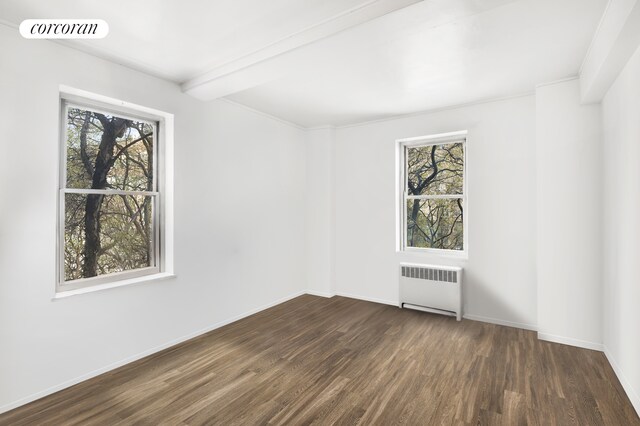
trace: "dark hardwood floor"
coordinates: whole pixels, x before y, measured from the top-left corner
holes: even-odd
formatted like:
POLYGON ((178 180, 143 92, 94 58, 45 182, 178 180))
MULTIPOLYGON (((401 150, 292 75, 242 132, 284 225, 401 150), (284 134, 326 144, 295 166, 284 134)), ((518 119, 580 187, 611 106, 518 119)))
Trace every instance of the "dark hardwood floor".
POLYGON ((535 332, 465 320, 458 324, 455 319, 340 297, 326 298, 303 296, 1 415, 1 425, 35 425, 222 424, 302 424, 511 425, 640 425, 640 421, 603 353, 536 340, 535 332))

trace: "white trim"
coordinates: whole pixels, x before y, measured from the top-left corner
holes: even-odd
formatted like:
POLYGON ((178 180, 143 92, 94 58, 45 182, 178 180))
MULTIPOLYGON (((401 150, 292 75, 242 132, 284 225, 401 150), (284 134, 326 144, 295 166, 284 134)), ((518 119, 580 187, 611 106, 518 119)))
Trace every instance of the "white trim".
MULTIPOLYGON (((468 320, 481 322, 532 331, 538 331, 537 325, 528 324, 471 314, 464 314, 463 318, 468 320)), ((584 341, 577 339, 567 338, 538 332, 538 338, 541 340, 564 344, 599 351, 603 351, 603 345, 598 343, 593 343, 584 341)), ((361 300, 376 303, 395 306, 399 305, 399 301, 393 301, 357 295, 349 293, 337 292, 334 294, 338 296, 361 300)), ((325 297, 333 297, 333 295, 307 290, 307 294, 315 295, 325 297)), ((449 267, 453 269, 457 267, 449 267)))
POLYGON ((403 114, 399 114, 383 118, 346 124, 334 126, 337 129, 341 129, 381 123, 401 119, 414 117, 422 115, 427 115, 452 110, 475 106, 490 103, 506 101, 523 97, 535 96, 535 90, 501 97, 496 97, 467 102, 429 109, 403 114))
POLYGON ((542 83, 540 83, 536 85, 536 89, 541 87, 550 86, 567 82, 576 80, 580 79, 578 75, 573 75, 567 77, 542 83))
POLYGON ((468 320, 481 322, 510 327, 527 330, 533 331, 537 331, 537 326, 529 324, 510 321, 495 318, 487 317, 471 314, 464 314, 463 318, 468 320))
POLYGON ((599 351, 603 351, 603 344, 601 343, 590 342, 578 339, 545 333, 538 331, 538 339, 550 342, 558 343, 587 349, 599 351))
POLYGON ((335 295, 348 298, 361 300, 376 303, 394 306, 398 308, 399 302, 397 301, 393 301, 382 299, 368 297, 356 295, 348 293, 340 292, 336 292, 335 295))
MULTIPOLYGON (((515 322, 499 319, 470 314, 464 314, 462 318, 473 321, 476 321, 498 325, 533 331, 537 331, 537 326, 529 324, 515 322)), ((357 295, 349 293, 340 292, 336 292, 335 295, 364 301, 388 305, 399 307, 399 301, 393 301, 357 295)), ((319 294, 315 294, 315 292, 307 291, 307 294, 316 295, 326 297, 333 297, 327 295, 319 294)), ((447 268, 456 269, 456 267, 444 267, 447 268)))
POLYGON ((464 194, 448 194, 446 195, 406 195, 406 200, 413 199, 425 200, 432 199, 456 199, 463 198, 464 194))
POLYGON ((461 130, 452 132, 395 139, 396 183, 396 240, 395 247, 397 253, 408 252, 429 254, 446 258, 468 259, 468 250, 469 244, 468 233, 469 213, 467 177, 468 173, 467 158, 467 151, 469 134, 468 130, 461 130), (464 206, 462 214, 463 238, 463 250, 412 247, 407 246, 407 203, 409 199, 461 199, 464 206), (408 149, 426 146, 443 145, 446 144, 461 144, 463 151, 463 181, 462 194, 409 196, 407 186, 407 155, 408 149))
MULTIPOLYGON (((164 272, 158 272, 150 275, 149 274, 127 279, 113 280, 104 284, 88 285, 67 290, 65 290, 65 286, 60 286, 58 290, 53 296, 52 300, 56 300, 66 298, 72 296, 126 286, 130 285, 139 284, 147 282, 158 281, 174 278, 177 276, 173 274, 164 272)), ((103 278, 118 279, 113 276, 117 274, 111 274, 104 276, 95 278, 103 278)), ((75 283, 75 281, 81 281, 92 280, 92 278, 72 281, 69 283, 75 283)), ((157 268, 148 268, 153 269, 157 270, 157 268)), ((136 271, 128 271, 132 273, 136 271)))
POLYGON ((469 260, 468 251, 464 250, 458 250, 440 249, 432 248, 410 247, 406 247, 403 249, 399 249, 395 251, 398 253, 407 253, 420 254, 427 255, 431 257, 441 257, 445 259, 454 259, 469 260))
MULTIPOLYGON (((143 122, 154 127, 154 134, 157 135, 157 121, 162 118, 157 115, 150 114, 144 111, 138 111, 138 109, 130 106, 128 107, 109 104, 95 100, 93 95, 90 97, 84 97, 66 93, 61 91, 61 97, 68 108, 83 109, 91 109, 91 111, 101 113, 105 115, 110 115, 135 121, 143 122)), ((66 123, 66 117, 63 117, 66 123)))
POLYGON ((401 309, 407 309, 416 310, 424 312, 431 313, 448 316, 453 317, 457 317, 458 313, 454 311, 432 308, 427 307, 404 302, 398 304, 401 309))
POLYGON ((93 194, 116 195, 121 195, 144 196, 149 196, 153 197, 159 195, 159 192, 155 191, 124 190, 106 189, 95 189, 67 188, 63 188, 60 190, 64 193, 73 194, 93 194))
POLYGON ((161 273, 159 266, 155 265, 101 275, 88 278, 82 278, 60 282, 57 289, 57 293, 62 293, 87 287, 106 285, 122 281, 126 281, 132 279, 136 279, 145 276, 153 276, 161 273))
POLYGON ((313 290, 307 289, 306 292, 306 294, 327 298, 330 298, 335 296, 336 294, 334 293, 324 292, 313 290))
POLYGON ((234 106, 238 107, 255 114, 260 116, 265 117, 278 122, 300 130, 306 131, 310 129, 295 123, 286 120, 262 111, 224 97, 216 99, 218 101, 222 101, 234 106))
POLYGON ((217 99, 225 101, 242 107, 259 114, 290 125, 296 128, 307 131, 325 129, 329 128, 338 130, 347 128, 363 126, 401 119, 414 117, 422 115, 428 115, 446 111, 481 105, 489 103, 500 102, 524 97, 535 96, 535 91, 531 91, 513 95, 491 98, 446 106, 437 108, 429 109, 403 114, 398 114, 383 118, 339 125, 324 124, 326 125, 306 127, 302 125, 291 122, 287 120, 253 108, 239 102, 231 100, 225 97, 217 99))
POLYGON ((326 125, 322 125, 310 127, 305 127, 304 129, 308 131, 319 130, 335 130, 336 128, 336 126, 328 124, 324 124, 326 125))
POLYGON ((87 292, 79 292, 77 287, 82 284, 89 286, 92 282, 99 290, 142 282, 138 276, 141 269, 119 274, 109 274, 85 280, 64 281, 64 237, 61 233, 64 228, 64 193, 88 193, 97 191, 66 188, 66 142, 65 138, 66 120, 66 109, 69 105, 78 107, 105 111, 109 113, 145 121, 154 126, 155 135, 154 140, 154 191, 128 191, 108 190, 103 193, 116 195, 120 193, 127 195, 136 194, 153 197, 154 225, 154 233, 152 250, 154 262, 151 268, 144 268, 149 279, 144 281, 156 280, 160 277, 173 275, 173 153, 174 136, 173 127, 174 115, 166 112, 64 85, 59 85, 60 107, 60 158, 58 164, 59 186, 57 216, 57 249, 56 298, 64 293, 63 297, 87 292))
POLYGON ((125 101, 99 94, 61 84, 58 88, 62 98, 70 101, 75 102, 79 99, 82 104, 94 106, 90 103, 86 103, 93 101, 99 104, 117 107, 119 111, 123 110, 133 114, 133 116, 156 120, 159 118, 173 120, 174 115, 163 111, 125 101), (140 113, 144 114, 142 117, 140 113))
POLYGON ((257 313, 305 294, 303 290, 246 312, 216 323, 212 325, 170 341, 150 349, 141 352, 79 376, 73 379, 64 382, 0 407, 0 414, 11 410, 77 384, 148 356, 186 341, 202 335, 219 328, 257 313))
POLYGON ((619 365, 607 347, 603 345, 605 355, 627 395, 637 414, 640 416, 640 393, 635 390, 631 384, 627 379, 623 373, 619 365))
POLYGON ((397 143, 402 143, 413 147, 425 145, 431 145, 447 143, 455 143, 457 138, 460 142, 464 142, 468 134, 468 130, 462 130, 460 131, 456 131, 437 134, 404 138, 396 140, 397 143))

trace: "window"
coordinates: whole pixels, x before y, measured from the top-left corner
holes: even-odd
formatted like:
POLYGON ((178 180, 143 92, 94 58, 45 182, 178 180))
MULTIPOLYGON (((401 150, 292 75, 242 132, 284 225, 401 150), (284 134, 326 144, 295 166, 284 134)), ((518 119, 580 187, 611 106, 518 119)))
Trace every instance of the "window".
POLYGON ((60 212, 59 225, 59 266, 58 291, 65 291, 155 274, 163 273, 161 218, 163 203, 163 181, 159 164, 162 118, 127 108, 71 96, 63 96, 61 104, 61 165, 59 199, 60 212))
POLYGON ((398 140, 400 163, 400 178, 401 192, 399 212, 400 218, 400 246, 402 250, 416 249, 426 251, 435 250, 452 253, 464 253, 466 249, 466 230, 465 155, 466 131, 447 134, 398 140))

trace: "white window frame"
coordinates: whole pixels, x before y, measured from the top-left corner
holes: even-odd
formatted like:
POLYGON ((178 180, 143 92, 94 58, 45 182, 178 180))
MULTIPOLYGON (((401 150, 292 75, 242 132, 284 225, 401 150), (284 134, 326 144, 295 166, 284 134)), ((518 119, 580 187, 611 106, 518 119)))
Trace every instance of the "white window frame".
POLYGON ((58 172, 57 247, 56 288, 54 298, 65 297, 71 295, 169 277, 173 275, 173 114, 61 85, 60 89, 59 152, 58 172), (64 278, 65 195, 70 193, 84 194, 99 193, 110 195, 141 195, 153 197, 153 225, 152 266, 133 270, 68 281, 64 278), (154 176, 153 191, 143 191, 101 190, 66 188, 66 139, 67 111, 70 106, 146 122, 154 126, 154 153, 153 162, 154 176))
POLYGON ((467 159, 468 131, 460 131, 400 139, 396 140, 397 171, 396 175, 397 199, 397 211, 396 215, 397 229, 397 244, 396 251, 403 252, 423 253, 449 257, 462 258, 468 258, 468 224, 469 212, 467 182, 467 159), (463 192, 461 196, 455 195, 431 195, 409 196, 407 188, 407 171, 406 161, 408 148, 448 144, 453 143, 463 143, 463 192), (464 207, 463 216, 463 250, 411 247, 407 247, 407 226, 406 207, 408 199, 451 199, 462 198, 464 207))

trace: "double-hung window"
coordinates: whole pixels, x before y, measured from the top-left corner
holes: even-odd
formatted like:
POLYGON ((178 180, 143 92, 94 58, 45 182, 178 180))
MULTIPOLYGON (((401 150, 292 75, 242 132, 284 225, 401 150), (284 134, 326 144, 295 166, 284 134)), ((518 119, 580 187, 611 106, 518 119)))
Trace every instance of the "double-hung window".
POLYGON ((400 245, 402 250, 438 251, 442 253, 466 253, 466 225, 465 156, 466 132, 456 132, 449 134, 421 137, 399 140, 400 200, 399 213, 400 221, 400 245))
POLYGON ((60 292, 162 273, 161 244, 162 168, 159 163, 161 122, 151 115, 110 104, 102 104, 76 97, 62 97, 61 102, 61 165, 59 199, 59 273, 57 291, 60 292))

